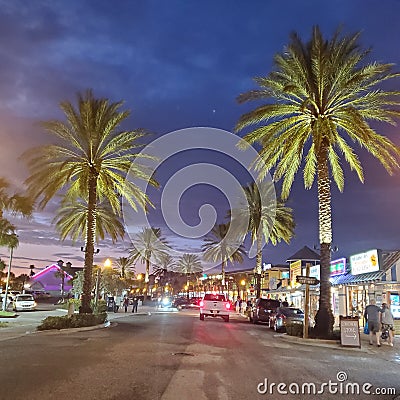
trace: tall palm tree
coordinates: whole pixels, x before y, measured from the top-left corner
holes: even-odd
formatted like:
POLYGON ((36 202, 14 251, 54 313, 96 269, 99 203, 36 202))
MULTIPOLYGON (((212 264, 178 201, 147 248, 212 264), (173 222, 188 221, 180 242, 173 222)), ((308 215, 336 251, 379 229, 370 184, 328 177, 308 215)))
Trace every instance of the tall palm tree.
POLYGON ((254 164, 262 178, 272 169, 275 182, 283 178, 282 199, 288 197, 296 173, 302 167, 305 187, 310 189, 317 175, 319 210, 319 234, 321 254, 321 276, 319 308, 316 318, 316 327, 320 336, 331 336, 333 328, 333 315, 331 306, 330 267, 332 235, 331 216, 331 177, 341 192, 344 188, 344 173, 339 161, 339 151, 355 173, 363 182, 363 170, 359 159, 349 144, 348 139, 364 148, 380 161, 384 168, 391 174, 398 164, 399 149, 389 140, 375 131, 370 125, 370 121, 387 122, 394 125, 393 117, 398 117, 400 113, 394 107, 399 105, 399 92, 383 90, 376 85, 399 75, 392 72, 392 65, 368 61, 369 52, 362 50, 358 44, 359 34, 343 36, 338 30, 330 40, 324 39, 319 28, 314 26, 311 40, 304 44, 297 34, 291 35, 291 40, 284 53, 275 55, 275 70, 266 76, 254 79, 261 88, 239 95, 239 102, 254 100, 267 100, 266 104, 260 106, 241 117, 236 127, 237 131, 254 124, 259 126, 243 137, 250 144, 257 142, 261 144, 260 161, 254 164), (302 164, 304 151, 306 155, 302 164))
POLYGON ((62 102, 60 106, 65 115, 66 122, 54 120, 41 123, 47 132, 58 139, 58 144, 45 145, 25 153, 31 174, 27 181, 29 192, 33 199, 40 199, 38 207, 43 208, 58 192, 63 191, 64 197, 74 200, 80 198, 87 199, 87 226, 85 242, 84 283, 83 287, 81 313, 92 313, 90 302, 91 298, 93 259, 96 230, 97 206, 105 198, 109 202, 114 213, 121 217, 121 195, 136 211, 137 207, 145 208, 151 204, 146 194, 134 184, 124 179, 129 171, 138 177, 156 185, 155 181, 136 163, 132 163, 136 156, 135 152, 137 140, 145 135, 142 130, 124 131, 119 128, 129 115, 129 111, 120 111, 123 102, 112 103, 106 99, 96 99, 89 89, 84 95, 79 94, 76 108, 69 102, 62 102))
POLYGON ((241 240, 237 239, 237 234, 230 235, 229 230, 230 223, 225 224, 219 224, 213 227, 209 235, 204 239, 205 243, 202 246, 204 261, 218 262, 219 260, 221 263, 222 287, 225 292, 225 273, 228 261, 243 263, 243 255, 245 254, 244 247, 241 240))
POLYGON ((123 279, 127 278, 129 274, 134 274, 135 272, 135 263, 131 258, 127 257, 119 257, 116 261, 115 263, 117 268, 118 268, 120 275, 123 279))
MULTIPOLYGON (((176 265, 173 271, 181 273, 186 275, 187 285, 189 288, 190 278, 191 275, 194 275, 202 272, 203 270, 200 258, 196 254, 184 253, 177 261, 176 265)), ((189 296, 189 289, 188 289, 187 296, 189 296)))
POLYGON ((143 228, 142 231, 133 236, 132 241, 133 248, 130 251, 130 256, 133 261, 135 261, 139 259, 146 264, 145 285, 147 295, 148 295, 149 285, 150 264, 157 265, 158 261, 165 254, 165 248, 166 240, 162 237, 160 228, 143 228))
POLYGON ((275 190, 274 185, 270 182, 263 181, 257 185, 254 181, 243 189, 246 197, 247 203, 241 205, 241 208, 229 213, 235 217, 231 224, 239 229, 238 234, 245 234, 250 231, 252 244, 256 246, 256 267, 257 275, 256 296, 259 297, 261 289, 259 279, 259 275, 262 268, 262 247, 263 240, 266 244, 270 242, 275 246, 282 240, 289 243, 294 234, 295 225, 291 208, 287 207, 283 201, 275 198, 275 190), (245 225, 248 220, 247 226, 245 225))
POLYGON ((165 285, 170 279, 174 275, 170 272, 176 267, 176 262, 173 257, 166 253, 161 253, 158 259, 157 265, 153 267, 153 274, 158 280, 158 284, 162 289, 163 294, 165 290, 165 285))

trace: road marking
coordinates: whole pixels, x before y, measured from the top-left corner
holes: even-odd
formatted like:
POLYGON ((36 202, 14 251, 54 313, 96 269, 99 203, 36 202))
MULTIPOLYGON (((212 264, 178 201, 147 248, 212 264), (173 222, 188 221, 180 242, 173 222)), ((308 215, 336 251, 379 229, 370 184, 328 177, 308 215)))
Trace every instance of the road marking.
POLYGON ((183 399, 187 398, 187 397, 190 392, 190 398, 198 400, 208 400, 204 393, 203 388, 205 373, 200 370, 193 370, 181 369, 176 372, 173 376, 167 388, 163 394, 160 400, 170 400, 183 399))

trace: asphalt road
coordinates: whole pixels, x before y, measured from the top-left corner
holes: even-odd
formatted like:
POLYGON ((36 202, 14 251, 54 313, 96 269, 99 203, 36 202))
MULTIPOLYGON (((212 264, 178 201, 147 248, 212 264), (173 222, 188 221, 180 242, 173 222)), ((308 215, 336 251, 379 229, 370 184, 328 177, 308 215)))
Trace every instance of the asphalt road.
POLYGON ((220 400, 289 399, 388 399, 400 398, 400 354, 396 348, 372 348, 365 351, 307 346, 287 342, 263 325, 252 325, 241 317, 232 318, 230 324, 218 319, 200 321, 196 312, 184 311, 177 313, 165 313, 146 315, 118 314, 110 328, 82 331, 43 332, 16 337, 0 342, 0 399, 18 399, 137 400, 195 400, 216 399, 220 400), (374 392, 378 388, 396 388, 397 394, 376 396, 362 393, 362 384, 367 389, 369 382, 372 386, 369 391, 374 392), (314 395, 290 394, 290 391, 301 393, 303 383, 307 394, 307 384, 313 384, 322 393, 314 395), (361 395, 347 394, 345 384, 359 384, 361 395))

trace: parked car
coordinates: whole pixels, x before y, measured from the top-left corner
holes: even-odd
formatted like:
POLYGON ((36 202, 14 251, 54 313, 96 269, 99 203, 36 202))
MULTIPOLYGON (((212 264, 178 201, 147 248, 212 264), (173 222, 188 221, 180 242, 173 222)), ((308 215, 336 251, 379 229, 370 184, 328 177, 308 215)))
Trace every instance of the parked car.
POLYGON ((269 324, 270 320, 270 316, 272 312, 274 312, 277 308, 281 306, 281 302, 279 300, 262 298, 258 298, 255 303, 250 312, 249 321, 255 324, 260 322, 264 322, 269 324))
POLYGON ((13 302, 13 310, 16 311, 35 310, 37 305, 37 304, 34 298, 31 294, 17 294, 14 299, 13 302))
POLYGON ((304 311, 298 308, 292 307, 279 307, 272 314, 270 318, 270 328, 278 332, 286 330, 286 324, 304 324, 304 311))

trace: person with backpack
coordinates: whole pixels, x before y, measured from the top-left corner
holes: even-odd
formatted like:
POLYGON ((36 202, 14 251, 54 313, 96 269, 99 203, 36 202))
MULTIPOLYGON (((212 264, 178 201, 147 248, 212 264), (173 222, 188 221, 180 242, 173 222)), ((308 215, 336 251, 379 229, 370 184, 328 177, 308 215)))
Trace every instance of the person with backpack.
POLYGON ((381 320, 382 326, 382 332, 388 331, 388 344, 393 347, 394 343, 394 318, 389 307, 387 303, 383 303, 382 306, 381 320))
POLYGON ((364 318, 367 323, 368 321, 369 336, 370 334, 369 343, 371 345, 373 345, 373 337, 375 335, 377 347, 381 347, 380 341, 381 315, 381 309, 376 304, 375 299, 371 299, 369 304, 366 308, 364 314, 364 318))

